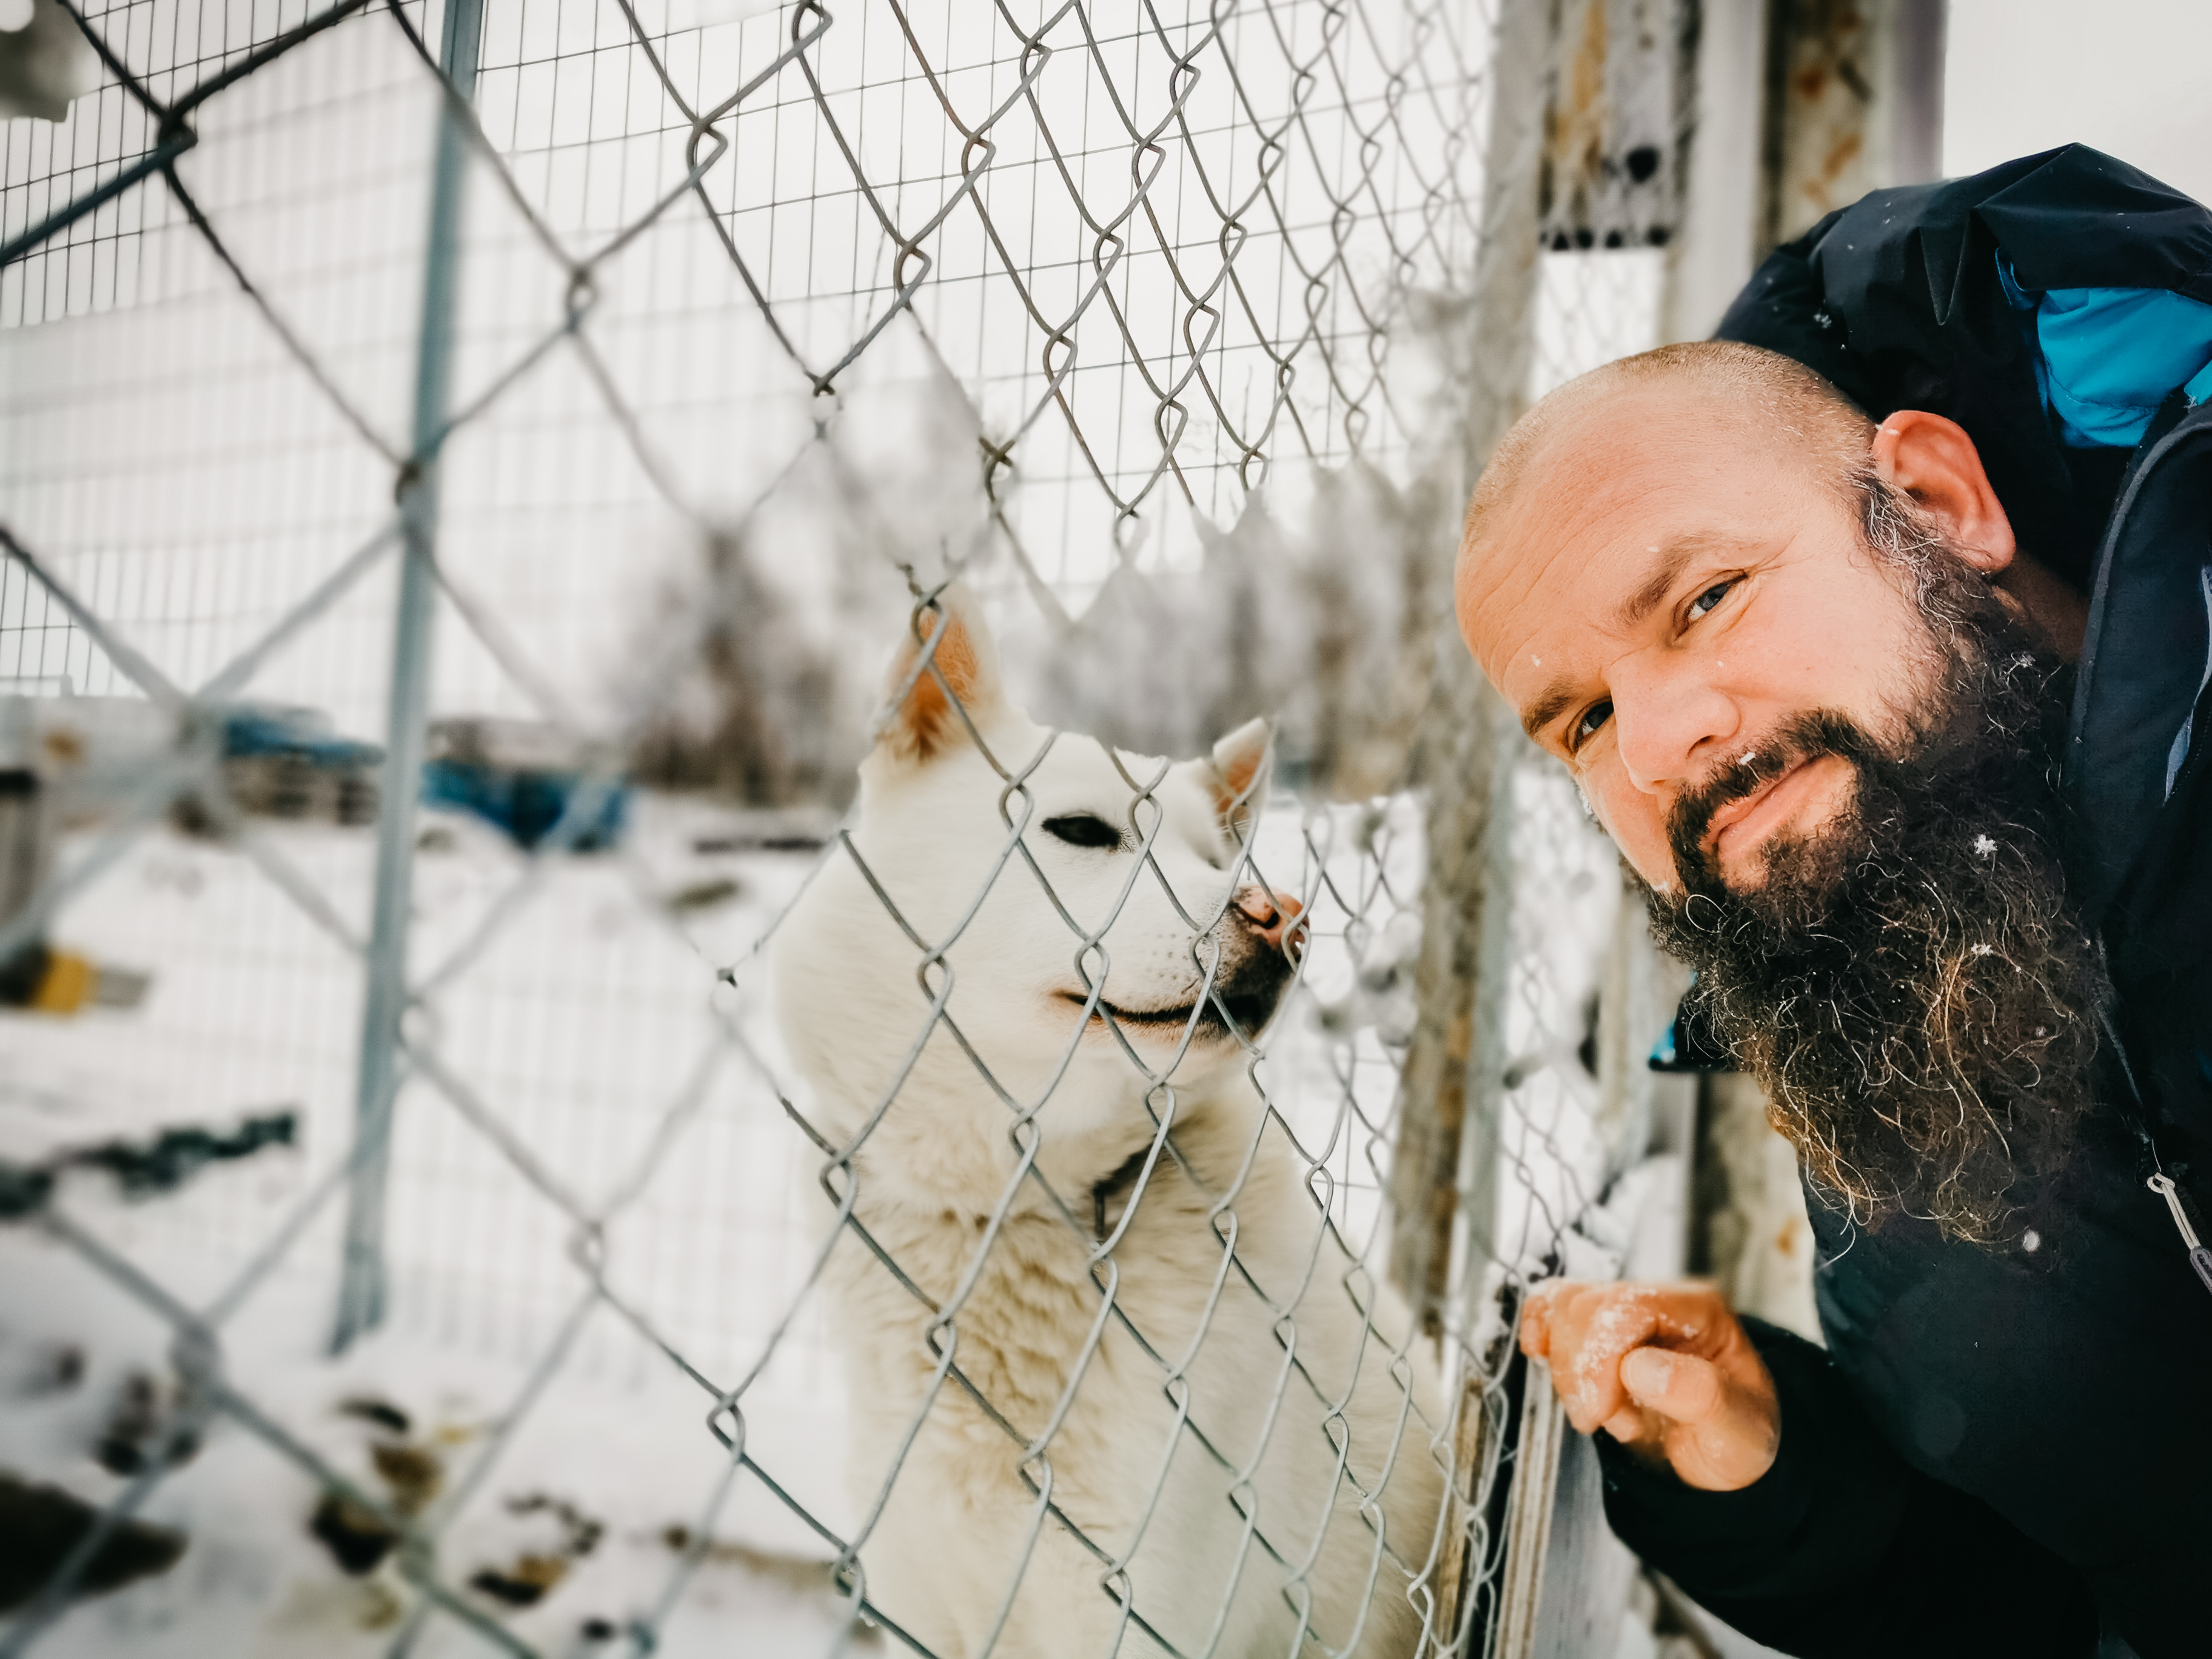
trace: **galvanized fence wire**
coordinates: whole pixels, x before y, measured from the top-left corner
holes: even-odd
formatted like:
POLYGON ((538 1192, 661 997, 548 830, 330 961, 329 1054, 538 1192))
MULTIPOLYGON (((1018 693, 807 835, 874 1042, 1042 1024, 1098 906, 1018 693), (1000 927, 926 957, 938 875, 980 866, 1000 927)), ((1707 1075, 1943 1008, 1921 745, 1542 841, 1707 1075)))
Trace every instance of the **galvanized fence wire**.
MULTIPOLYGON (((398 1539, 396 1558, 414 1596, 389 1645, 409 1652, 434 1626, 541 1651, 458 1579, 441 1538, 557 1384, 602 1310, 618 1319, 696 1383, 720 1462, 679 1554, 619 1633, 650 1652, 703 1564, 738 1489, 756 1484, 789 1510, 830 1556, 842 1646, 878 1626, 916 1652, 957 1628, 965 1652, 1029 1650, 1040 1555, 1073 1549, 1097 1592, 1101 1652, 1247 1650, 1255 1620, 1300 1652, 1486 1650, 1505 1541, 1492 1500, 1508 1455, 1502 1389, 1509 1344, 1498 1310, 1601 1191, 1620 1161, 1596 1124, 1574 1006, 1616 894, 1571 803, 1518 750, 1504 762, 1511 988, 1494 1002, 1480 1108, 1496 1115, 1504 1188, 1492 1234, 1463 1233, 1438 1347, 1387 1285, 1392 1154, 1426 853, 1412 796, 1230 801, 1224 867, 1200 890, 1170 868, 1171 777, 1090 735, 1047 730, 1019 750, 978 721, 953 636, 953 576, 983 592, 1002 620, 1026 606, 1055 629, 1117 580, 1170 591, 1193 568, 1194 525, 1228 524, 1291 462, 1385 475, 1455 501, 1465 482, 1454 434, 1430 428, 1468 394, 1453 307, 1464 309, 1481 243, 1496 76, 1490 18, 1475 4, 1315 0, 1109 14, 1081 2, 967 11, 797 3, 766 19, 688 23, 647 1, 450 0, 443 16, 398 0, 197 21, 165 0, 101 11, 62 1, 98 51, 96 110, 66 159, 24 122, 9 130, 0 324, 129 307, 158 277, 126 250, 172 204, 402 503, 218 665, 197 676, 163 667, 17 523, 4 549, 22 583, 3 616, 25 674, 57 653, 156 704, 173 723, 172 751, 0 933, 0 957, 40 937, 188 796, 235 853, 371 975, 391 948, 230 796, 218 761, 222 711, 258 674, 397 565, 413 571, 507 692, 582 761, 553 825, 467 924, 399 968, 392 1070, 343 1157, 325 1165, 210 1298, 189 1304, 57 1198, 34 1223, 168 1324, 179 1406, 139 1471, 0 1642, 29 1650, 64 1612, 103 1543, 221 1416, 343 1496, 398 1539), (465 488, 465 437, 526 410, 556 360, 566 358, 652 495, 699 537, 742 544, 811 466, 884 549, 868 577, 920 643, 885 708, 935 689, 996 777, 996 835, 969 890, 924 917, 870 861, 865 807, 824 842, 781 916, 825 881, 857 879, 910 951, 917 1022, 854 1114, 829 1110, 823 1080, 796 1076, 760 1013, 775 927, 735 961, 702 951, 658 902, 655 872, 618 847, 604 860, 696 962, 709 1029, 620 1169, 581 1170, 548 1154, 526 1102, 456 1059, 449 997, 564 876, 699 652, 744 614, 742 586, 710 586, 656 638, 653 659, 608 707, 515 628, 440 535, 439 491, 465 488), (434 1096, 560 1218, 575 1281, 496 1426, 434 1504, 411 1514, 260 1404, 226 1364, 225 1327, 348 1200, 370 1216, 349 1234, 354 1278, 375 1275, 379 1202, 397 1121, 434 1096), (529 267, 550 299, 538 322, 464 314, 476 355, 452 397, 418 398, 408 441, 227 236, 224 207, 186 179, 194 149, 228 100, 317 44, 397 36, 442 106, 441 138, 508 228, 478 251, 494 270, 529 267), (825 1218, 748 1358, 701 1362, 684 1331, 615 1270, 613 1241, 733 1077, 757 1103, 775 1102, 818 1158, 825 1218), (902 1359, 915 1383, 841 1524, 799 1493, 807 1446, 758 1443, 748 1405, 801 1323, 831 1293, 887 1282, 908 1303, 902 1359), (733 500, 683 432, 687 405, 641 398, 631 354, 644 328, 683 311, 681 259, 704 245, 732 273, 783 365, 784 453, 748 457, 733 500), (899 538, 907 504, 847 442, 844 398, 872 354, 916 349, 973 420, 982 516, 962 544, 920 568, 899 538), (878 1531, 930 1516, 933 1437, 980 1431, 1028 1501, 994 1535, 1006 1546, 988 1605, 963 1625, 878 1598, 869 1581, 878 1531), (950 1266, 902 1258, 882 1127, 944 1083, 949 1062, 997 1103, 994 1182, 950 1266), (1032 892, 1084 984, 1042 1079, 1014 1077, 957 995, 994 896, 1032 892), (966 1354, 988 1357, 992 1318, 1018 1249, 1073 1267, 1086 1308, 1080 1340, 1039 1401, 1010 1399, 966 1354), (1102 912, 1057 890, 1040 857, 1042 779, 1093 749, 1126 793, 1127 874, 1102 912), (1114 1182, 1056 1183, 1046 1169, 1045 1117, 1092 1042, 1111 1045, 1151 1127, 1114 1182), (1222 978, 1240 891, 1291 894, 1300 907, 1295 973, 1279 1033, 1263 1042, 1222 978), (1184 1259, 1201 1291, 1196 1318, 1176 1331, 1130 1311, 1127 1239, 1170 1172, 1200 1198, 1184 1259), (1106 1000, 1113 940, 1139 909, 1170 916, 1197 982, 1165 1048, 1106 1000), (1150 1438, 1120 1449, 1146 1472, 1117 1513, 1069 1471, 1105 1375, 1140 1371, 1150 1438), (1192 1599, 1160 1592, 1168 1521, 1193 1480, 1231 1540, 1224 1572, 1192 1599), (1189 1143, 1211 1095, 1254 1108, 1226 1152, 1189 1143), (1316 1508, 1288 1510, 1269 1469, 1295 1455, 1322 1466, 1316 1508), (1295 1249, 1243 1245, 1285 1195, 1302 1215, 1295 1249), (1210 1365, 1258 1385, 1233 1400, 1208 1382, 1210 1365)), ((1416 655, 1442 621, 1434 588, 1407 602, 1416 655)), ((1441 718, 1417 683, 1399 726, 1441 718)))

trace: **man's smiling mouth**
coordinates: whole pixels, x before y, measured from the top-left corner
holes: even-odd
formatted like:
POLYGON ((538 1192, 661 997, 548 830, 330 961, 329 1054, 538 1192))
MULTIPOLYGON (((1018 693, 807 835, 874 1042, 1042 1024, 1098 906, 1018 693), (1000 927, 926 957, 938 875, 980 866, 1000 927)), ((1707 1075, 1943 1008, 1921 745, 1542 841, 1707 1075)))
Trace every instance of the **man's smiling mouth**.
POLYGON ((1709 861, 1717 861, 1725 855, 1765 841, 1807 804, 1830 763, 1848 767, 1842 757, 1824 752, 1801 757, 1753 792, 1723 804, 1713 812, 1699 841, 1700 850, 1709 861))
POLYGON ((1800 771, 1807 763, 1802 758, 1752 792, 1723 804, 1711 816, 1699 839, 1699 848, 1710 857, 1715 853, 1723 833, 1754 811, 1782 783, 1800 771))

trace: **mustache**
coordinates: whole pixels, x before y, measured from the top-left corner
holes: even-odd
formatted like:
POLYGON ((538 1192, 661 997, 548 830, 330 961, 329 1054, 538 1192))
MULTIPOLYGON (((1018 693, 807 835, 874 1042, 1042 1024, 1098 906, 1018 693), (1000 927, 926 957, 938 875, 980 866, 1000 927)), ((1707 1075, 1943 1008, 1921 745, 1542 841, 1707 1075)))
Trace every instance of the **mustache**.
POLYGON ((1717 861, 1706 845, 1714 817, 1725 807, 1755 795, 1790 770, 1808 761, 1830 755, 1845 760, 1863 777, 1868 763, 1881 755, 1877 744, 1851 719, 1833 710, 1817 709, 1796 716, 1770 729, 1763 738, 1747 743, 1738 757, 1723 763, 1702 784, 1678 797, 1667 815, 1665 830, 1684 891, 1711 891, 1725 886, 1717 861))

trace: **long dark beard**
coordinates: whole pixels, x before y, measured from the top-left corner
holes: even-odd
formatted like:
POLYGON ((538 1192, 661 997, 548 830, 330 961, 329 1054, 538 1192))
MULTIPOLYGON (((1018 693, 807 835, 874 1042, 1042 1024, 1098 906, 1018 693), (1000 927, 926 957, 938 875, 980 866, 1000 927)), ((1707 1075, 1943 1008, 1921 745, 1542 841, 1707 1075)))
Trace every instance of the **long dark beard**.
POLYGON ((1986 1241, 1998 1235, 2029 1184, 2062 1165, 2091 1097, 2099 1006, 2106 990, 2100 957, 2067 901, 2056 783, 2066 672, 2048 648, 2004 611, 1982 578, 1924 532, 1907 547, 1875 550, 1906 560, 1929 635, 1924 694, 1902 740, 1886 745, 1836 712, 1814 712, 1756 744, 1757 755, 1679 800, 1669 821, 1681 891, 1650 895, 1654 938, 1698 972, 1693 1001, 1767 1092, 1776 1127, 1796 1144, 1810 1176, 1869 1224, 1900 1213, 1931 1218, 1949 1236, 1986 1241), (1845 759, 1856 773, 1855 800, 1815 837, 1771 843, 1762 886, 1732 891, 1699 845, 1713 812, 1808 758, 1826 754, 1845 759))

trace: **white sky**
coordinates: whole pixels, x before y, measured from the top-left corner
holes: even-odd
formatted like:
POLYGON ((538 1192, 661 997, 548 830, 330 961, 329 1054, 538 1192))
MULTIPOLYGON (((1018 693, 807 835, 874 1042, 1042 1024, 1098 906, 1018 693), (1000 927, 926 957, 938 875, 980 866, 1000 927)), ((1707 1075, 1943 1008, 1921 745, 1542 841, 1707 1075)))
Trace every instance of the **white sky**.
POLYGON ((2008 159, 2078 140, 2106 151, 2204 201, 2212 202, 2212 0, 1951 0, 1947 67, 1943 171, 1948 176, 1972 173, 2008 159))

